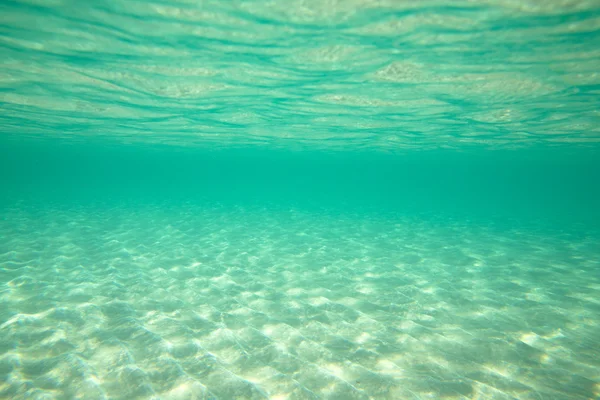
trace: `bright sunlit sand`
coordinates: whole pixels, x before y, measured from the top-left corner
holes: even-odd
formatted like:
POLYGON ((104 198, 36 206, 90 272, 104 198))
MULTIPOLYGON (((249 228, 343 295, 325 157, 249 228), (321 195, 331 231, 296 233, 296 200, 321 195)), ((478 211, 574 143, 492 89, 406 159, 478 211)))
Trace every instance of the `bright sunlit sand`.
POLYGON ((139 209, 5 209, 0 222, 0 319, 0 392, 4 398, 225 399, 397 399, 401 398, 496 399, 557 399, 597 397, 600 374, 600 279, 597 272, 600 253, 598 236, 507 229, 438 221, 338 216, 296 212, 253 209, 181 206, 168 211, 150 207, 139 209))

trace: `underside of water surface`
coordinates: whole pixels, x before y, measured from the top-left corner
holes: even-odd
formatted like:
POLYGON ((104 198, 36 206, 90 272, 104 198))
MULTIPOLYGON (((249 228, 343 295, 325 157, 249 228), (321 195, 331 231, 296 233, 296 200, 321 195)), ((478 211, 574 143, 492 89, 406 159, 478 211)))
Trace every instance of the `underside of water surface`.
POLYGON ((127 0, 7 0, 0 3, 0 399, 324 399, 584 400, 600 398, 600 4, 594 0, 484 0, 480 1, 324 0, 127 0))

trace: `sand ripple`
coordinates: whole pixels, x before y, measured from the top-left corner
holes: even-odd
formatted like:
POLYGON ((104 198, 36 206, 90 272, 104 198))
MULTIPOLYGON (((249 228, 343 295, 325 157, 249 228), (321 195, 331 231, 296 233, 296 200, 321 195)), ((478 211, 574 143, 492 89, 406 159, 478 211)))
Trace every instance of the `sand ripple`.
POLYGON ((170 399, 400 399, 404 398, 585 399, 600 396, 600 290, 598 237, 513 229, 509 231, 448 221, 361 218, 295 212, 191 207, 166 211, 147 207, 143 209, 81 210, 5 210, 0 229, 0 398, 170 399))

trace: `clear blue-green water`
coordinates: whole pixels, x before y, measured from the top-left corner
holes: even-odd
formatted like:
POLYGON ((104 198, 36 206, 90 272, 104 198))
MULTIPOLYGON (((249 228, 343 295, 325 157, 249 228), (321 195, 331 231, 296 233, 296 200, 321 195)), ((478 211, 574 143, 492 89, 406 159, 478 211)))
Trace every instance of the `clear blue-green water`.
POLYGON ((29 0, 0 2, 0 399, 29 399, 596 399, 600 397, 600 2, 593 0, 535 0, 429 1, 371 0, 107 1, 29 0))

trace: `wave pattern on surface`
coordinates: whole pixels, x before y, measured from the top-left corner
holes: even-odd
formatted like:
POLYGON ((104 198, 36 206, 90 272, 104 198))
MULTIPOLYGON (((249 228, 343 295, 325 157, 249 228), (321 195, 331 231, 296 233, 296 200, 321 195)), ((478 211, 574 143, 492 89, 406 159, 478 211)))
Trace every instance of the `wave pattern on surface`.
POLYGON ((447 221, 361 219, 294 212, 185 207, 173 209, 145 208, 136 210, 10 209, 0 219, 0 335, 0 398, 170 399, 371 399, 474 399, 587 399, 600 397, 600 280, 597 274, 600 251, 597 237, 559 233, 550 235, 516 229, 508 231, 447 221))
POLYGON ((532 0, 438 1, 358 0, 184 1, 133 1, 7 0, 0 3, 0 60, 0 127, 4 133, 56 137, 108 136, 129 142, 142 141, 184 145, 207 144, 228 146, 254 144, 291 147, 398 149, 402 148, 461 147, 473 144, 495 147, 520 147, 538 144, 593 143, 600 141, 599 63, 600 9, 596 0, 543 1, 532 0))

